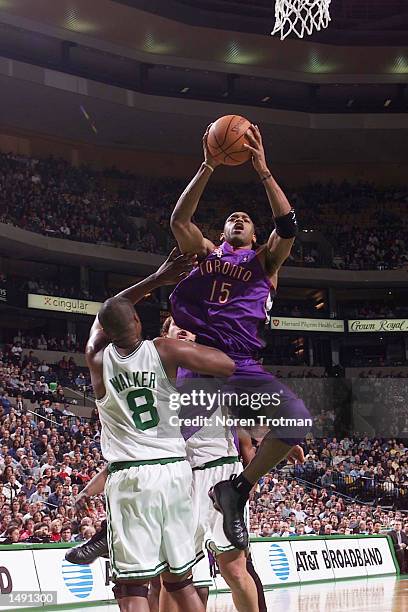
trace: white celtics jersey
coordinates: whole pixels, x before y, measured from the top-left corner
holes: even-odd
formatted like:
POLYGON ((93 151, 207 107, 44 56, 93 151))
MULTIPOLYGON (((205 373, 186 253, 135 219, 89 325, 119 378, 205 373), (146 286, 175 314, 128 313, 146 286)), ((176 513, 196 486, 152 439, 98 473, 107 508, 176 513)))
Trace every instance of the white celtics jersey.
POLYGON ((134 352, 126 357, 121 356, 112 343, 107 346, 103 355, 103 378, 106 390, 104 398, 96 401, 102 426, 101 447, 104 458, 109 462, 136 461, 145 461, 174 457, 185 457, 186 453, 185 443, 178 426, 170 418, 178 413, 169 410, 169 396, 176 391, 168 380, 158 353, 153 341, 143 341, 134 352))
POLYGON ((227 457, 234 457, 238 456, 238 452, 233 431, 225 422, 226 414, 225 415, 220 407, 209 417, 209 424, 203 427, 196 433, 187 440, 187 458, 192 468, 202 467, 204 464, 218 460, 227 457))

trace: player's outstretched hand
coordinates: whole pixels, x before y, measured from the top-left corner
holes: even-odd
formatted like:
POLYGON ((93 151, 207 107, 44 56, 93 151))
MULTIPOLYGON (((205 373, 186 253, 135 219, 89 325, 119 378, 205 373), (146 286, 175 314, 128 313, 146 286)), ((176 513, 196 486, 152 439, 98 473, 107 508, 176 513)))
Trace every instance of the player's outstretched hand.
POLYGON ((212 122, 207 128, 202 140, 203 145, 204 157, 204 161, 213 168, 218 167, 221 163, 221 161, 211 156, 208 146, 208 143, 207 143, 209 131, 212 125, 212 122))
POLYGON ((171 252, 165 261, 156 272, 156 277, 160 284, 161 285, 169 285, 176 284, 190 272, 197 263, 197 255, 192 253, 180 254, 176 246, 171 252))
POLYGON ((266 161, 262 138, 258 125, 251 125, 247 131, 246 136, 250 144, 244 144, 244 146, 251 152, 252 156, 252 161, 254 168, 258 173, 258 174, 262 175, 268 172, 268 169, 266 161))

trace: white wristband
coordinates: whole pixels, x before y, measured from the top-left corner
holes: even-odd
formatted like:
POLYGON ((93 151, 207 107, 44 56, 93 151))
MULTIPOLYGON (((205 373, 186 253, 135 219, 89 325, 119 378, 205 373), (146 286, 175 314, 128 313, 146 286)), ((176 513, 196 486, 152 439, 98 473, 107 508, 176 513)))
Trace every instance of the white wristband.
POLYGON ((209 169, 212 173, 214 170, 214 169, 211 165, 206 162, 205 163, 204 161, 202 165, 209 169))

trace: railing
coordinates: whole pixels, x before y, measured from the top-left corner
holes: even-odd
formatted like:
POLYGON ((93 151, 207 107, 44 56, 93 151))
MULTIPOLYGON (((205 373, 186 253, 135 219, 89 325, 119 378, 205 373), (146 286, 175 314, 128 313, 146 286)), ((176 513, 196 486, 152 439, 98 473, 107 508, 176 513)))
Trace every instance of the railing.
MULTIPOLYGON (((58 420, 57 420, 51 415, 48 417, 43 414, 28 409, 27 413, 31 415, 37 425, 40 421, 45 421, 53 427, 59 427, 62 423, 58 420)), ((66 421, 69 427, 73 426, 79 418, 81 424, 86 425, 91 423, 91 419, 87 417, 80 416, 74 415, 62 415, 66 421)))
POLYGON ((322 474, 320 470, 306 469, 296 466, 294 472, 295 478, 310 484, 312 486, 316 486, 330 490, 334 490, 336 495, 347 497, 360 503, 374 503, 383 506, 391 506, 396 509, 408 509, 408 485, 404 484, 397 484, 390 480, 379 480, 372 478, 361 476, 356 477, 335 472, 334 471, 328 479, 327 472, 322 474))

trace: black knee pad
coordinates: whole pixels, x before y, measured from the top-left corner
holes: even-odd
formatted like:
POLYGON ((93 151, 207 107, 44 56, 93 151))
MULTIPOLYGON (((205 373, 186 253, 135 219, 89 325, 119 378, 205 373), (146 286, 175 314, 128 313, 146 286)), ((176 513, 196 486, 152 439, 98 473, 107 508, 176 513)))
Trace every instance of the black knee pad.
POLYGON ((163 581, 163 585, 166 590, 171 593, 171 592, 175 592, 185 588, 193 584, 193 580, 191 575, 190 577, 182 581, 178 582, 168 582, 164 580, 163 581))
POLYGON ((112 590, 116 600, 127 597, 139 597, 148 598, 148 588, 147 586, 129 583, 116 583, 112 590))

